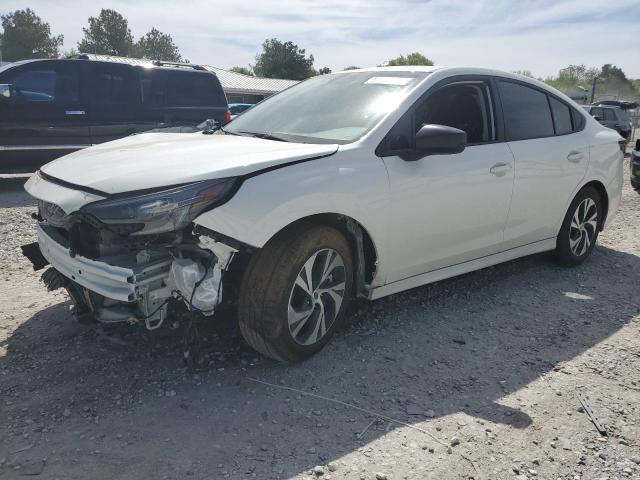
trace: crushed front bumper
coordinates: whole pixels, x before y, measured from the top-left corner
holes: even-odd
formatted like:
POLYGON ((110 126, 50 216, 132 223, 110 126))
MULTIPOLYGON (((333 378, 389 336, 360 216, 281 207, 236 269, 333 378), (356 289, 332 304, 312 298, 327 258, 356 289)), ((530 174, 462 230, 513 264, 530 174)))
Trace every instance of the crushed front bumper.
POLYGON ((53 238, 55 232, 47 232, 40 223, 37 228, 38 240, 41 252, 51 265, 63 275, 82 286, 107 298, 124 302, 135 302, 140 300, 140 290, 144 287, 153 282, 167 278, 173 259, 167 254, 167 258, 150 263, 131 267, 118 266, 101 261, 93 260, 77 255, 72 258, 68 248, 53 238))

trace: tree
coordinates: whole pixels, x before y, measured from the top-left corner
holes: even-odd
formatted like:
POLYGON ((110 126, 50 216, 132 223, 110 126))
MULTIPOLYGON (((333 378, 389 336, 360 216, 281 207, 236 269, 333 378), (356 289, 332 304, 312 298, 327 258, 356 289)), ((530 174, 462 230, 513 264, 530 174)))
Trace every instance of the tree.
POLYGON ((418 52, 414 52, 406 55, 406 58, 403 54, 398 57, 390 60, 384 65, 389 66, 394 66, 417 65, 423 65, 430 66, 434 65, 433 61, 422 54, 418 52))
POLYGON ((140 38, 133 48, 132 52, 135 57, 157 60, 162 60, 174 62, 180 62, 182 59, 178 48, 173 41, 171 35, 161 32, 154 27, 147 34, 140 38))
POLYGON ((235 66, 230 69, 230 71, 236 73, 244 75, 253 76, 254 76, 254 74, 251 70, 250 68, 235 66))
POLYGON ((348 66, 344 68, 344 71, 346 71, 359 69, 362 68, 354 65, 350 65, 352 66, 348 66))
POLYGON ((133 38, 126 19, 120 14, 114 10, 108 9, 102 9, 98 17, 90 17, 88 28, 83 28, 84 37, 78 44, 79 51, 83 53, 91 53, 121 56, 128 56, 132 50, 133 44, 133 38))
POLYGON ((59 48, 63 43, 63 35, 53 36, 48 23, 42 21, 31 9, 17 10, 12 13, 1 16, 3 32, 0 37, 2 44, 2 61, 14 61, 35 58, 56 58, 59 54, 59 48))
POLYGON ((256 64, 252 66, 254 73, 258 76, 270 78, 279 78, 295 80, 302 80, 311 77, 316 73, 313 67, 314 60, 313 55, 306 56, 305 49, 300 49, 297 45, 290 41, 282 42, 275 38, 265 40, 262 45, 263 51, 256 55, 256 64))
POLYGON ((319 69, 317 73, 320 75, 329 74, 333 71, 328 67, 324 67, 320 69, 319 69))

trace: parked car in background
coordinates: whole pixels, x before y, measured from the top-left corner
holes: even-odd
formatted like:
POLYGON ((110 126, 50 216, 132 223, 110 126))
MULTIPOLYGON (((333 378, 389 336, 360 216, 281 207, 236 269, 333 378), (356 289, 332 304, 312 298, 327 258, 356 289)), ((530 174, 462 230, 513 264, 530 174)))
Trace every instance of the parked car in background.
POLYGON ((27 181, 26 190, 38 200, 38 245, 23 247, 38 269, 51 264, 43 277, 49 289, 65 287, 83 313, 103 322, 139 322, 154 330, 171 317, 213 314, 222 298, 238 307, 240 330, 249 344, 264 355, 286 362, 299 361, 322 349, 342 322, 350 297, 363 297, 371 300, 530 254, 552 250, 560 264, 576 267, 592 253, 600 231, 612 221, 620 202, 623 182, 623 158, 617 133, 602 126, 565 95, 534 79, 487 69, 404 66, 347 71, 313 77, 259 103, 215 133, 147 133, 92 147, 49 163, 27 181))
POLYGON ((80 149, 158 127, 177 125, 185 126, 196 125, 207 119, 214 119, 222 125, 231 119, 225 95, 216 75, 196 65, 159 62, 139 64, 115 57, 112 61, 91 60, 87 58, 61 60, 29 60, 10 64, 0 68, 0 173, 31 172, 50 160, 80 149))
POLYGON ((631 152, 630 165, 630 179, 632 187, 640 194, 640 139, 637 139, 635 145, 635 149, 631 152))
POLYGON ((588 105, 583 107, 598 121, 603 125, 616 131, 624 138, 629 141, 632 129, 631 119, 627 111, 615 106, 602 105, 598 106, 592 105, 588 105))
POLYGON ((240 103, 232 103, 230 105, 229 103, 229 108, 231 115, 232 120, 234 118, 245 111, 254 106, 254 104, 240 103))

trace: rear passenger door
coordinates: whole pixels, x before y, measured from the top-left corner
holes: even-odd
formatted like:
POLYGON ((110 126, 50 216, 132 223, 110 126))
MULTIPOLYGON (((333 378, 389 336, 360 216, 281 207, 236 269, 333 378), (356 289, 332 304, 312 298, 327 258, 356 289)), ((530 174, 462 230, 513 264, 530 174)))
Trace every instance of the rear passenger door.
POLYGON ((500 80, 499 83, 507 141, 514 155, 516 163, 512 203, 505 231, 504 250, 556 237, 570 199, 585 174, 589 159, 589 138, 583 131, 585 119, 580 113, 562 100, 532 86, 514 81, 500 80))
POLYGON ((79 65, 80 61, 68 61, 47 60, 31 62, 5 71, 0 79, 0 83, 12 85, 16 95, 10 99, 0 102, 0 172, 30 172, 49 161, 90 144, 89 132, 84 114, 86 106, 81 97, 79 65))
POLYGON ((88 105, 87 118, 91 133, 92 143, 96 144, 118 139, 149 128, 153 128, 153 124, 141 121, 141 100, 138 73, 132 66, 123 64, 100 62, 87 62, 86 78, 88 105))

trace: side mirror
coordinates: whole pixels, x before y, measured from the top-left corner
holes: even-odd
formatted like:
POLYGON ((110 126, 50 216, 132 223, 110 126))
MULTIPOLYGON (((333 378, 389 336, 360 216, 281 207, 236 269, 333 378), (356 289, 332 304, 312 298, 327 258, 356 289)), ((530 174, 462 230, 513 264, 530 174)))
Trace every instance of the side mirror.
POLYGON ((11 84, 0 84, 0 101, 8 101, 15 96, 15 92, 11 84))
POLYGON ((422 127, 417 133, 415 139, 415 150, 423 156, 435 154, 452 154, 461 153, 465 149, 467 141, 467 134, 462 130, 443 125, 429 124, 422 127))

